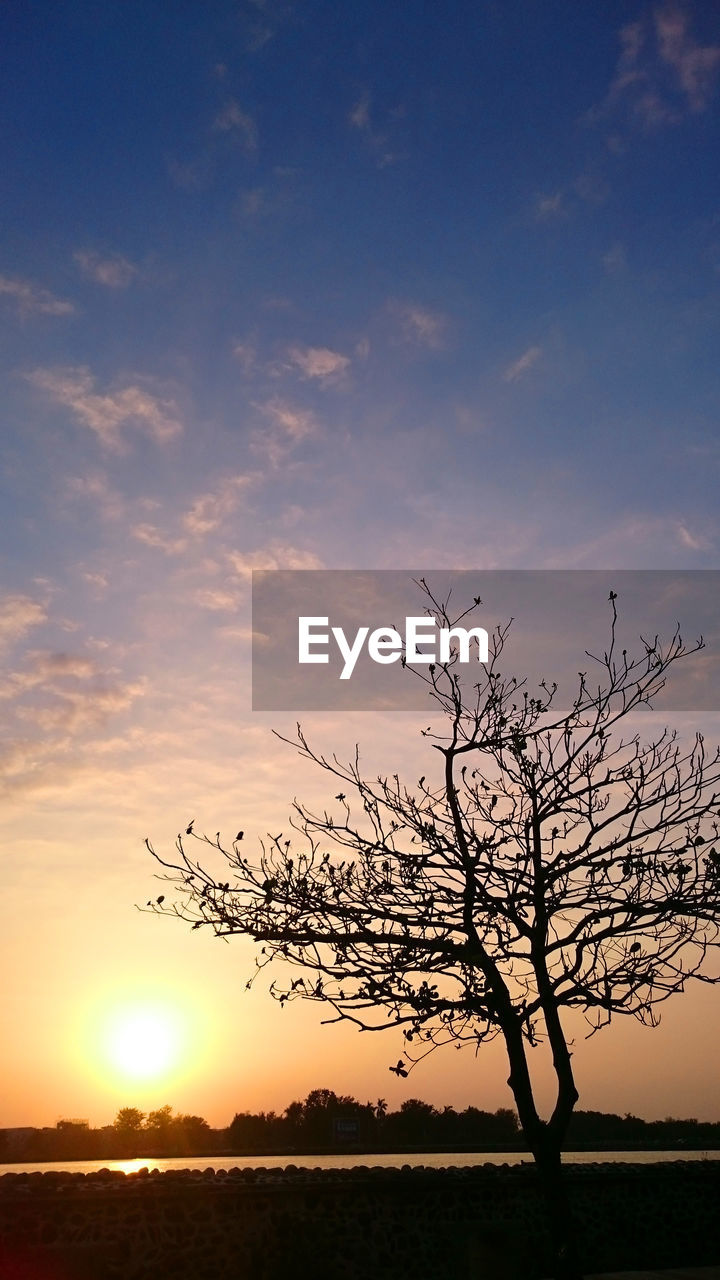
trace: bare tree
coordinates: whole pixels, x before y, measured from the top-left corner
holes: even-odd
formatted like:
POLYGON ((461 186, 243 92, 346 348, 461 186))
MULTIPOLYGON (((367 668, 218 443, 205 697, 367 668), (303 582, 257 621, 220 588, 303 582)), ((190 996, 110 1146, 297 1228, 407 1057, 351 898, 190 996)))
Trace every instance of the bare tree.
MULTIPOLYGON (((176 901, 151 904, 224 938, 244 934, 260 944, 255 976, 278 958, 301 973, 271 992, 281 1003, 303 997, 328 1008, 329 1022, 348 1020, 365 1030, 401 1028, 404 1052, 391 1070, 403 1077, 418 1060, 441 1044, 504 1039, 519 1119, 546 1194, 556 1277, 581 1275, 560 1167, 564 1136, 578 1097, 563 1010, 582 1009, 593 1033, 622 1013, 656 1026, 659 1005, 692 978, 716 981, 705 965, 709 948, 717 945, 720 856, 716 848, 720 751, 708 758, 700 733, 689 746, 667 729, 645 743, 630 719, 662 689, 670 669, 703 646, 685 647, 678 630, 667 645, 644 639, 636 657, 618 651, 615 593, 610 594, 612 618, 607 652, 587 656, 595 674, 580 673, 572 706, 560 712, 556 687, 541 683, 536 697, 498 668, 510 625, 495 631, 483 677, 467 697, 454 658, 421 676, 445 718, 443 734, 423 730, 441 757, 438 778, 405 785, 396 774, 369 782, 361 775, 358 753, 350 764, 314 752, 298 725, 296 747, 339 783, 333 805, 318 813, 294 801, 290 835, 268 836, 255 863, 241 854, 242 831, 231 846, 186 831, 224 856, 232 878, 220 881, 187 854, 185 837, 177 837, 177 859, 158 859, 180 892, 176 901), (535 1102, 528 1049, 542 1043, 549 1050, 557 1086, 552 1112, 543 1119, 535 1102)), ((424 584, 438 625, 453 626, 447 602, 437 602, 424 584)))

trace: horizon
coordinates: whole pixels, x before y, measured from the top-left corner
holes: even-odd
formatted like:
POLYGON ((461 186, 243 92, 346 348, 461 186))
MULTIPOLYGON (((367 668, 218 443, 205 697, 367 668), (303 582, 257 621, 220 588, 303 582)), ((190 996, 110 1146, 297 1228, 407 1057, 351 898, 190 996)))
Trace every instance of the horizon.
MULTIPOLYGON (((269 832, 285 832, 294 796, 322 811, 336 789, 276 735, 293 735, 294 711, 251 709, 252 570, 392 569, 426 563, 441 582, 457 570, 713 570, 720 567, 717 333, 720 325, 720 13, 693 0, 587 6, 521 0, 519 16, 488 0, 462 0, 451 20, 414 0, 398 14, 375 0, 348 9, 325 0, 218 0, 172 7, 72 0, 39 13, 4 8, 2 27, 5 211, 0 267, 3 513, 0 589, 3 969, 0 1127, 53 1125, 60 1116, 114 1114, 129 1101, 147 1113, 174 1097, 181 1111, 218 1123, 237 1097, 252 1112, 310 1092, 320 1065, 340 1093, 492 1111, 513 1105, 502 1045, 435 1052, 405 1079, 391 1072, 403 1047, 401 1030, 366 1036, 349 1025, 321 1026, 326 1011, 302 1001, 280 1009, 253 976, 256 948, 243 938, 223 943, 144 909, 163 892, 143 840, 167 856, 179 831, 243 833, 249 855, 269 832)), ((655 1031, 622 1017, 589 1041, 581 1015, 566 1014, 582 1110, 719 1121, 717 989, 697 982, 665 1005, 655 1031)), ((382 707, 302 711, 302 727, 317 750, 351 760, 357 743, 367 775, 430 776, 434 753, 420 735, 428 714, 382 707)), ((668 723, 720 743, 720 708, 668 712, 668 723)), ((581 621, 578 659, 606 639, 606 590, 581 621)), ((552 1098, 551 1071, 542 1048, 533 1057, 542 1107, 552 1098)), ((567 639, 548 604, 544 641, 567 639)), ((715 664, 720 627, 705 636, 715 664)))
MULTIPOLYGON (((40 1126, 20 1125, 8 1127, 15 1129, 35 1128, 54 1132, 60 1125, 75 1126, 87 1126, 88 1131, 97 1132, 116 1127, 122 1111, 127 1110, 138 1111, 140 1118, 136 1132, 143 1134, 151 1131, 144 1127, 153 1113, 136 1108, 134 1103, 126 1101, 125 1106, 118 1109, 114 1119, 101 1124, 92 1124, 84 1117, 58 1116, 54 1124, 40 1126)), ((658 1125, 673 1124, 686 1125, 703 1124, 720 1125, 720 1121, 700 1121, 697 1117, 670 1115, 649 1119, 630 1113, 620 1114, 576 1106, 574 1116, 594 1116, 602 1118, 625 1121, 638 1120, 645 1125, 658 1125)), ((239 1116, 263 1117, 267 1119, 282 1120, 293 1107, 307 1103, 309 1094, 304 1099, 294 1098, 280 1111, 262 1108, 258 1112, 237 1110, 227 1124, 209 1125, 209 1131, 221 1133, 230 1128, 234 1119, 239 1116)), ((312 1090, 310 1094, 326 1091, 334 1095, 334 1101, 343 1106, 357 1105, 363 1110, 371 1108, 376 1115, 378 1104, 385 1099, 363 1101, 359 1098, 323 1088, 312 1090)), ((397 1107, 384 1109, 383 1115, 400 1115, 404 1103, 417 1103, 431 1107, 435 1116, 442 1117, 446 1109, 413 1094, 400 1102, 397 1107)), ((468 1111, 475 1110, 484 1115, 493 1118, 500 1114, 509 1112, 518 1120, 515 1106, 501 1107, 492 1112, 469 1105, 466 1109, 449 1108, 459 1119, 468 1111)), ((161 1111, 169 1107, 172 1114, 169 1118, 174 1121, 188 1118, 205 1120, 204 1116, 198 1116, 172 1104, 167 1103, 153 1110, 161 1111)), ((518 1138, 522 1140, 522 1133, 518 1128, 518 1138)))

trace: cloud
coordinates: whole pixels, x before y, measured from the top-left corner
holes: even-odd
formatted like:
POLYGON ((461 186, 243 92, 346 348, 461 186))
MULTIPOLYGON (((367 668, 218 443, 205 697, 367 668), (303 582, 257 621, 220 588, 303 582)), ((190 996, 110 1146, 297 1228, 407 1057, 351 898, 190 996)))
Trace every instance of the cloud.
POLYGON ((660 57, 673 70, 691 111, 701 112, 707 109, 714 93, 720 61, 720 46, 700 46, 688 32, 688 16, 677 6, 670 3, 655 12, 655 27, 660 57))
POLYGON ((602 261, 605 271, 611 274, 622 272, 627 266, 627 258, 626 251, 622 243, 616 241, 607 251, 603 256, 602 261))
POLYGON ((111 715, 125 709, 146 690, 144 681, 121 682, 117 680, 115 671, 102 670, 94 660, 82 654, 51 651, 34 651, 28 655, 25 667, 21 671, 12 672, 0 686, 0 698, 8 702, 22 699, 25 694, 32 693, 30 702, 17 701, 12 713, 16 722, 36 724, 43 733, 73 734, 102 723, 111 715))
POLYGON ((440 313, 410 302, 395 300, 391 300, 388 305, 389 310, 399 321, 404 339, 409 342, 432 349, 442 348, 445 344, 445 335, 447 327, 447 318, 440 313))
POLYGON ((128 287, 139 274, 139 268, 122 256, 118 254, 103 256, 95 250, 84 249, 76 251, 73 256, 83 274, 97 283, 112 289, 122 289, 128 287))
POLYGON ((578 210, 578 201, 595 206, 603 203, 607 200, 610 190, 609 184, 600 174, 589 169, 582 172, 564 186, 550 193, 541 193, 536 196, 534 202, 534 216, 537 221, 546 222, 556 222, 570 218, 578 210))
POLYGON ((198 191, 204 188, 211 182, 214 169, 213 157, 208 153, 187 161, 179 161, 173 158, 168 159, 166 163, 168 175, 173 184, 180 189, 198 191))
POLYGON ((227 558, 235 575, 241 579, 247 580, 251 577, 253 570, 264 569, 280 569, 291 570, 324 568, 323 563, 315 553, 298 548, 292 545, 274 544, 251 552, 237 551, 230 551, 227 558))
POLYGON ((0 597, 0 646, 6 646, 21 638, 34 627, 47 620, 47 611, 44 605, 24 594, 9 594, 0 597))
MULTIPOLYGON (((215 585, 201 587, 194 592, 193 599, 196 605, 211 613, 237 613, 240 608, 247 605, 248 594, 247 589, 253 571, 273 569, 318 569, 323 567, 323 562, 315 553, 289 544, 274 542, 269 545, 249 551, 233 549, 225 553, 225 568, 223 580, 215 585)), ((237 629, 233 627, 232 635, 237 639, 237 629)), ((245 637, 253 633, 246 629, 245 637)))
POLYGON ((145 692, 145 682, 139 681, 124 684, 113 680, 86 689, 78 688, 55 688, 50 691, 55 695, 55 701, 45 706, 26 705, 17 709, 19 719, 34 723, 45 733, 76 734, 103 724, 109 717, 126 709, 145 692))
POLYGON ((248 0, 247 4, 238 11, 246 25, 246 37, 248 50, 253 53, 257 52, 276 36, 279 29, 293 17, 294 5, 283 0, 248 0))
POLYGON ((620 52, 615 77, 610 88, 609 95, 611 99, 617 98, 629 87, 644 79, 644 73, 638 69, 638 65, 642 51, 646 41, 646 35, 643 22, 636 22, 625 25, 619 33, 620 52))
POLYGON ((351 363, 350 358, 330 349, 321 347, 303 347, 295 346, 290 348, 288 355, 292 365, 300 371, 302 377, 309 380, 316 380, 325 385, 341 380, 351 363))
POLYGON ((40 759, 48 754, 50 749, 48 743, 15 740, 8 748, 0 751, 0 781, 4 784, 12 784, 14 791, 17 779, 31 777, 36 771, 40 759))
POLYGON ((227 589, 217 588, 215 589, 203 589, 195 593, 195 601, 200 607, 212 612, 236 612, 240 605, 242 598, 238 593, 227 589))
POLYGON ((185 159, 169 158, 166 163, 169 177, 176 186, 182 189, 199 191, 212 184, 227 157, 227 145, 238 145, 247 157, 254 156, 258 148, 257 128, 254 119, 233 99, 229 99, 216 115, 212 123, 210 138, 205 140, 201 148, 195 155, 185 159))
POLYGON ((581 200, 588 204, 597 205, 603 204, 607 200, 610 193, 610 187, 607 181, 597 173, 587 171, 579 174, 572 184, 574 191, 581 200))
POLYGON ((86 366, 39 369, 27 375, 29 381, 44 391, 55 401, 69 408, 80 423, 94 432, 105 447, 120 453, 125 449, 124 430, 132 426, 150 437, 155 443, 163 444, 179 435, 183 429, 176 406, 172 400, 147 389, 138 382, 125 384, 100 394, 95 389, 95 379, 86 366))
POLYGON ((187 548, 187 539, 169 537, 154 525, 144 522, 134 526, 131 530, 132 536, 145 545, 162 551, 168 555, 181 555, 187 548))
POLYGON ((192 536, 199 537, 215 530, 236 510, 243 493, 251 483, 251 477, 241 474, 225 478, 215 490, 201 495, 194 500, 189 510, 183 517, 183 526, 192 536))
POLYGON ((508 366, 506 368, 503 373, 503 380, 507 382, 514 382, 522 377, 527 373, 536 365, 542 354, 542 348, 539 346, 531 346, 516 360, 508 366))
POLYGON ((80 655, 73 655, 62 652, 39 651, 28 655, 28 666, 21 672, 13 672, 0 686, 0 699, 8 699, 16 697, 29 690, 49 684, 53 687, 55 681, 69 678, 80 679, 87 679, 96 674, 97 669, 93 661, 80 655))
POLYGON ((81 576, 85 582, 99 594, 103 594, 109 587, 109 579, 106 574, 90 571, 83 571, 81 576))
POLYGON ((586 117, 593 123, 623 106, 631 120, 646 129, 679 122, 687 113, 698 114, 708 110, 715 92, 720 66, 720 45, 702 45, 691 35, 689 17, 685 9, 672 1, 654 9, 653 14, 623 27, 619 34, 620 51, 615 74, 604 101, 586 117))
POLYGON ((676 528, 677 537, 678 541, 682 547, 692 551, 705 552, 713 550, 714 543, 706 537, 700 534, 691 532, 683 521, 678 521, 676 528))
POLYGON ((250 374, 255 367, 257 358, 256 348, 252 342, 236 342, 233 347, 233 356, 238 360, 245 374, 250 374))
POLYGON ((712 551, 715 544, 710 538, 696 532, 690 532, 689 523, 683 518, 668 514, 658 515, 645 512, 632 512, 617 516, 598 533, 572 545, 566 541, 555 551, 550 551, 541 567, 548 568, 600 568, 612 564, 619 568, 654 568, 660 563, 669 568, 684 568, 697 563, 696 556, 700 553, 712 551))
POLYGON ((348 115, 348 123, 360 133, 379 167, 383 168, 396 162, 399 156, 391 144, 390 134, 396 131, 397 122, 405 115, 405 109, 401 106, 396 108, 386 116, 385 126, 381 131, 374 127, 371 111, 371 96, 366 90, 351 109, 348 115))
POLYGON ((123 518, 126 511, 126 504, 122 496, 111 487, 105 474, 98 471, 82 475, 69 477, 66 484, 67 494, 75 501, 90 503, 95 506, 103 519, 113 521, 123 518))
POLYGON ((266 420, 266 426, 254 432, 250 438, 250 446, 253 453, 274 468, 284 462, 292 449, 303 441, 318 434, 319 424, 311 411, 294 406, 287 401, 278 397, 274 397, 263 403, 254 405, 266 420))
POLYGON ((315 433, 318 427, 317 420, 311 411, 298 408, 279 398, 275 397, 257 406, 271 425, 277 428, 293 441, 297 442, 315 433))
POLYGON ((284 296, 272 295, 263 299, 261 304, 264 310, 271 312, 290 312, 296 309, 291 298, 284 296))
POLYGON ((537 195, 535 203, 535 214, 538 219, 543 221, 566 216, 567 212, 565 205, 565 193, 561 190, 559 190, 549 195, 537 195))
POLYGON ((348 118, 351 125, 362 131, 370 130, 370 97, 369 93, 365 92, 352 109, 348 118))
POLYGON ((47 315, 56 316, 73 314, 75 310, 74 303, 56 297, 47 290, 39 288, 27 281, 0 275, 0 295, 4 295, 15 301, 18 312, 22 318, 32 315, 47 315))
POLYGON ((213 123, 213 131, 224 133, 236 133, 239 137, 244 151, 248 154, 254 153, 257 149, 257 131, 255 123, 251 116, 242 110, 239 105, 234 99, 230 99, 218 114, 213 123))
POLYGON ((243 215, 249 218, 256 218, 261 214, 266 212, 267 200, 267 188, 260 186, 255 186, 244 191, 240 198, 240 209, 243 215))

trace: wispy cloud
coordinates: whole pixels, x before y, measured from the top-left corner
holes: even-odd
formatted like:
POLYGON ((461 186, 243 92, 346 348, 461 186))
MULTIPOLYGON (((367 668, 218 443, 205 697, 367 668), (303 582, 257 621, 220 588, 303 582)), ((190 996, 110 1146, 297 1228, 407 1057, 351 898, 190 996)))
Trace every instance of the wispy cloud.
POLYGON ((503 380, 507 382, 514 382, 521 378, 531 370, 538 362, 542 354, 542 348, 536 345, 529 348, 517 359, 505 368, 503 375, 503 380))
POLYGON ((19 315, 23 318, 33 315, 42 315, 59 316, 73 314, 76 308, 72 302, 57 297, 47 290, 39 287, 25 280, 0 275, 0 294, 10 299, 15 305, 19 315))
POLYGON ((110 584, 109 578, 107 574, 86 570, 81 571, 81 577, 86 584, 93 589, 97 596, 103 595, 107 590, 110 584))
POLYGON ((341 380, 351 364, 350 358, 330 349, 322 347, 308 347, 292 346, 287 353, 292 366, 298 369, 302 377, 309 380, 316 380, 325 385, 336 383, 341 380))
POLYGON ((218 586, 217 588, 202 588, 195 593, 194 600, 199 607, 210 612, 216 612, 233 613, 237 612, 243 600, 242 593, 218 586))
POLYGON ((370 94, 366 91, 356 103, 351 110, 348 118, 351 125, 356 128, 362 131, 369 130, 370 126, 370 94))
POLYGON ((441 349, 445 344, 447 325, 447 317, 440 313, 415 303, 393 299, 388 304, 389 311, 399 322, 403 338, 409 342, 432 349, 441 349))
POLYGON ((396 162, 399 158, 398 152, 393 143, 393 135, 397 133, 398 122, 404 118, 406 113, 403 106, 398 106, 387 114, 380 129, 374 124, 371 94, 365 90, 354 104, 347 117, 349 124, 362 135, 364 141, 379 167, 383 168, 396 162))
POLYGON ((162 550, 165 554, 173 556, 182 554, 187 548, 188 543, 186 538, 169 536, 155 525, 147 522, 142 522, 132 527, 131 533, 134 538, 145 545, 157 549, 162 550))
POLYGON ((77 734, 105 723, 111 716, 127 709, 145 692, 145 683, 141 681, 126 683, 113 680, 98 679, 89 687, 64 687, 57 684, 45 691, 53 695, 52 701, 44 705, 25 705, 17 709, 18 718, 36 725, 43 733, 68 734, 77 734))
POLYGON ((24 670, 12 673, 0 685, 0 699, 11 699, 39 686, 65 678, 86 679, 96 674, 96 666, 92 660, 83 656, 57 652, 37 651, 28 655, 28 663, 24 670))
POLYGON ((14 745, 22 748, 18 759, 12 751, 0 761, 0 776, 16 773, 26 768, 34 770, 39 760, 66 744, 68 736, 76 736, 104 724, 110 716, 126 709, 146 691, 143 679, 121 680, 116 668, 102 668, 96 659, 81 652, 36 650, 27 653, 22 667, 9 672, 0 682, 0 698, 5 704, 4 716, 11 720, 16 737, 14 745), (32 726, 42 734, 42 740, 30 744, 17 741, 25 726, 32 726))
POLYGON ((536 220, 542 222, 557 222, 570 218, 582 204, 597 206, 607 201, 610 190, 607 180, 591 168, 580 173, 565 185, 552 192, 537 194, 534 203, 534 215, 536 220))
POLYGON ((103 520, 116 521, 124 517, 126 510, 126 503, 121 494, 112 488, 106 475, 100 471, 93 471, 80 475, 70 476, 66 482, 66 491, 70 499, 74 502, 91 504, 103 520))
POLYGON ((318 433, 319 425, 315 416, 310 410, 300 408, 279 397, 273 397, 265 402, 254 406, 261 414, 265 420, 265 427, 255 432, 251 437, 250 443, 253 453, 273 467, 277 467, 287 459, 288 455, 296 445, 318 433))
POLYGON ((292 442, 297 442, 315 433, 318 428, 318 423, 313 413, 309 410, 299 408, 280 398, 275 397, 257 406, 267 420, 269 424, 283 432, 292 442))
POLYGON ((112 289, 126 289, 139 274, 139 268, 126 258, 118 254, 102 255, 97 251, 89 249, 82 249, 75 252, 73 257, 84 276, 99 284, 112 289))
POLYGON ((169 178, 175 186, 183 190, 198 191, 209 185, 213 177, 215 165, 213 156, 209 153, 200 155, 193 159, 181 161, 171 157, 167 160, 166 165, 169 178))
POLYGON ((142 432, 158 444, 166 443, 181 433, 183 429, 174 400, 148 389, 139 382, 126 383, 101 393, 96 390, 96 380, 87 367, 39 368, 27 375, 28 381, 47 393, 54 401, 70 409, 77 421, 94 432, 106 448, 121 453, 126 446, 125 433, 128 428, 133 428, 142 432))
POLYGON ((644 512, 631 512, 616 517, 610 526, 603 528, 601 532, 584 540, 578 539, 574 545, 566 543, 548 555, 543 568, 598 568, 613 564, 617 567, 652 568, 661 563, 668 567, 679 567, 697 563, 697 556, 713 550, 715 544, 711 537, 694 529, 691 521, 668 514, 657 515, 644 512))
POLYGON ((549 194, 541 194, 536 197, 535 204, 535 216, 542 221, 565 217, 567 213, 564 191, 559 190, 549 194))
POLYGON ((247 579, 251 577, 253 570, 264 569, 279 569, 294 570, 323 568, 323 562, 315 553, 289 544, 271 544, 270 546, 249 552, 235 550, 228 553, 228 561, 234 574, 241 579, 247 579))
POLYGON ((249 374, 254 370, 257 360, 257 351, 254 343, 250 341, 236 342, 233 347, 233 355, 241 366, 245 374, 249 374))
POLYGON ((232 133, 237 135, 246 153, 251 154, 257 150, 258 142, 256 124, 252 117, 246 112, 242 110, 236 100, 230 98, 215 118, 213 125, 214 131, 222 133, 232 133))
MULTIPOLYGON (((235 614, 248 605, 248 587, 253 571, 263 569, 317 569, 323 567, 323 562, 315 553, 293 545, 274 541, 268 545, 249 550, 232 549, 224 554, 221 580, 197 588, 192 594, 192 599, 197 606, 210 613, 235 614)), ((245 627, 242 638, 249 638, 251 631, 245 627)), ((216 572, 221 569, 221 565, 213 563, 213 568, 216 572)), ((237 639, 238 631, 233 630, 233 636, 237 639)))
POLYGON ((235 98, 229 98, 215 115, 205 137, 194 154, 183 158, 169 157, 166 162, 168 174, 174 185, 185 190, 201 190, 211 185, 223 169, 223 162, 227 160, 228 147, 239 147, 246 157, 254 157, 258 149, 258 133, 255 121, 249 113, 243 110, 235 98))
POLYGON ((47 617, 46 607, 35 599, 23 594, 7 594, 0 597, 0 647, 4 647, 21 638, 33 628, 44 622, 47 617))
POLYGON ((657 7, 651 14, 623 27, 619 34, 620 51, 615 74, 604 101, 588 114, 591 121, 601 119, 621 107, 628 113, 630 119, 646 129, 676 123, 688 113, 702 113, 708 109, 715 93, 720 67, 720 45, 700 45, 691 33, 689 14, 685 8, 672 2, 657 7))
POLYGON ((248 0, 248 3, 239 10, 239 16, 246 22, 247 49, 254 54, 274 38, 280 28, 292 18, 294 5, 284 0, 248 0))
POLYGON ((707 109, 714 94, 720 65, 720 46, 701 46, 690 34, 687 14, 678 6, 669 4, 655 12, 655 27, 660 57, 672 70, 691 110, 697 113, 707 109))
POLYGON ((612 275, 624 271, 627 266, 627 256, 625 248, 623 244, 619 242, 615 242, 606 252, 603 256, 602 261, 605 271, 612 275))
POLYGON ((678 541, 681 546, 691 551, 700 552, 707 552, 713 550, 714 546, 714 542, 705 535, 696 531, 691 531, 686 522, 682 521, 678 521, 676 528, 676 532, 678 541))
POLYGON ((216 530, 235 512, 242 496, 252 482, 251 476, 240 474, 227 477, 213 490, 203 494, 196 498, 183 518, 183 526, 191 536, 199 537, 216 530))

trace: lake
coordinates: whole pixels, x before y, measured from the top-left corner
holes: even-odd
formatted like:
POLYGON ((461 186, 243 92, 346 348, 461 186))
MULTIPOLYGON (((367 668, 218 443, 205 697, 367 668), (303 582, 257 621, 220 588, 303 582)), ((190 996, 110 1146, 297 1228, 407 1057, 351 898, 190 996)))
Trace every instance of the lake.
MULTIPOLYGON (((300 1155, 154 1158, 146 1157, 130 1160, 93 1160, 0 1164, 0 1175, 6 1173, 64 1171, 87 1174, 104 1168, 132 1173, 142 1168, 155 1169, 162 1171, 184 1169, 202 1170, 211 1168, 218 1171, 240 1168, 281 1168, 290 1165, 300 1168, 328 1170, 361 1167, 401 1167, 405 1166, 434 1168, 478 1166, 486 1163, 515 1165, 533 1160, 528 1152, 434 1153, 300 1155)), ((565 1163, 651 1163, 682 1160, 720 1160, 720 1151, 673 1151, 639 1151, 567 1152, 564 1156, 565 1163)))

